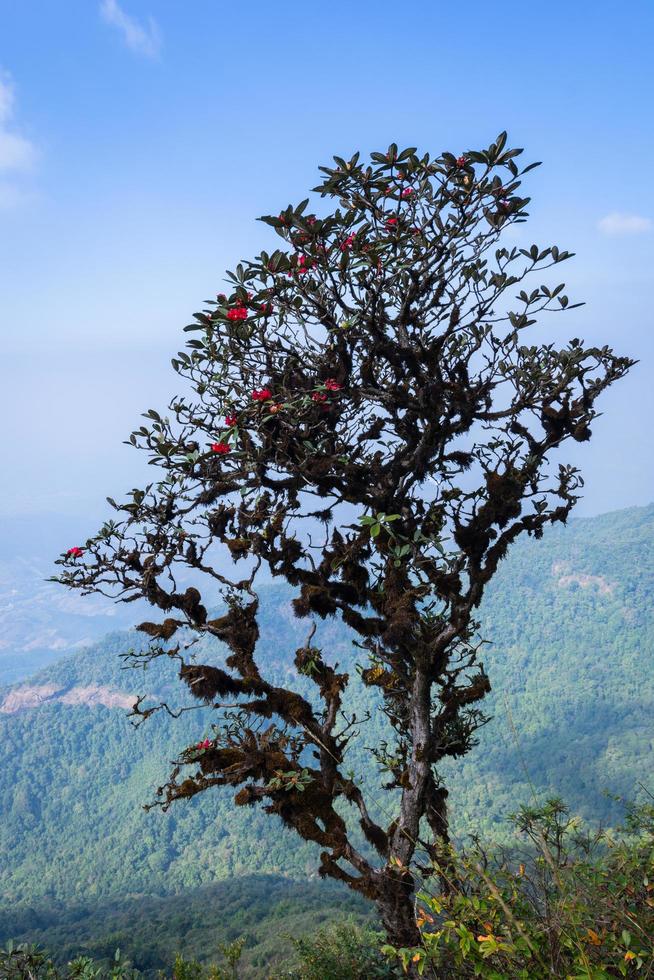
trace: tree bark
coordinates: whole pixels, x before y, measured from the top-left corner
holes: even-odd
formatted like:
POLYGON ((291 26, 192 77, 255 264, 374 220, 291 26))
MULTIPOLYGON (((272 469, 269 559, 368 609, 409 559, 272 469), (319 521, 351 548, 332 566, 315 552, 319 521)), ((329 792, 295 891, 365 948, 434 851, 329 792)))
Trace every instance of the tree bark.
POLYGON ((413 878, 407 874, 406 879, 395 877, 395 872, 389 872, 382 887, 382 897, 376 901, 380 919, 386 933, 389 944, 398 947, 413 947, 421 944, 420 932, 416 924, 415 907, 415 890, 413 878))

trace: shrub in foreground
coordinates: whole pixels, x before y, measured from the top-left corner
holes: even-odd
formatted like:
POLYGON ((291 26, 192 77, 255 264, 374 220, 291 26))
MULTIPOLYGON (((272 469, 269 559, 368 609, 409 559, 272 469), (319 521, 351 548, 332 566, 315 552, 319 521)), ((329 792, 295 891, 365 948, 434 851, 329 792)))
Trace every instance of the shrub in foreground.
POLYGON ((291 940, 299 958, 299 967, 286 975, 287 980, 384 980, 400 975, 393 964, 384 958, 380 950, 381 936, 370 929, 363 929, 353 923, 345 923, 331 926, 321 930, 315 936, 291 940))
POLYGON ((527 848, 523 854, 489 856, 478 843, 468 854, 445 853, 439 870, 449 878, 446 893, 420 895, 418 923, 423 945, 413 948, 383 947, 390 959, 422 975, 443 978, 481 977, 490 980, 539 980, 556 976, 568 980, 601 980, 623 976, 654 977, 654 805, 631 807, 624 831, 617 836, 604 830, 587 834, 561 801, 555 799, 538 808, 523 808, 512 819, 527 848))

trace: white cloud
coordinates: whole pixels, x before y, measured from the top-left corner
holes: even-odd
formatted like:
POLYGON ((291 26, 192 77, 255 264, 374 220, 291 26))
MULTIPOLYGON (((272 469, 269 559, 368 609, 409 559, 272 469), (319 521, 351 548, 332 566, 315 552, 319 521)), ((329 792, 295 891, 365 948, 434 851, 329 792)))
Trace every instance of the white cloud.
POLYGON ((0 128, 0 171, 22 171, 30 169, 35 159, 35 152, 32 143, 23 137, 0 128))
POLYGON ((121 33, 126 44, 133 51, 146 57, 154 59, 159 55, 161 48, 161 36, 158 26, 152 17, 148 17, 146 27, 130 16, 121 8, 116 0, 101 0, 100 11, 102 17, 106 23, 117 28, 121 33))
POLYGON ((13 130, 11 126, 14 109, 14 89, 11 79, 6 73, 0 72, 0 173, 9 171, 22 172, 29 170, 33 166, 36 156, 35 147, 29 140, 13 130))
POLYGON ((639 215, 617 212, 612 212, 601 219, 598 223, 598 227, 601 232, 609 236, 640 234, 648 231, 652 228, 652 223, 651 219, 639 215))

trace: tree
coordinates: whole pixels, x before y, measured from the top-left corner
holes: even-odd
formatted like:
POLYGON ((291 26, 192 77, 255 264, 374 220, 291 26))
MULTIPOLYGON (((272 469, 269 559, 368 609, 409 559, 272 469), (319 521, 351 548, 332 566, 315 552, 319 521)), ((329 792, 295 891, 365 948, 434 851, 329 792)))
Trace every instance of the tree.
MULTIPOLYGON (((525 288, 523 281, 571 257, 557 248, 499 246, 504 229, 527 218, 520 180, 536 163, 521 170, 503 132, 487 150, 432 158, 392 145, 366 162, 336 158, 316 191, 334 207, 309 215, 308 200, 264 220, 283 239, 284 247, 238 265, 228 276, 230 292, 207 304, 186 329, 197 333, 171 363, 192 394, 173 399, 166 417, 151 409, 131 440, 162 473, 159 479, 114 506, 119 516, 62 558, 60 581, 83 592, 104 592, 126 602, 145 597, 166 618, 138 626, 153 642, 136 660, 167 656, 179 660, 179 676, 198 700, 220 709, 215 737, 183 751, 159 799, 162 807, 217 786, 236 787, 235 805, 260 805, 322 848, 320 870, 375 901, 391 943, 404 947, 418 942, 413 905, 418 859, 435 857, 448 836, 447 791, 437 774, 440 761, 466 754, 485 719, 479 704, 491 687, 482 662, 475 611, 498 564, 519 534, 541 536, 546 525, 566 520, 583 484, 577 468, 550 459, 563 442, 589 440, 599 394, 627 372, 633 361, 574 339, 562 347, 526 340, 538 312, 571 309, 563 284, 525 288), (356 729, 344 709, 348 679, 314 641, 317 619, 339 615, 357 636, 363 682, 379 690, 395 743, 375 747, 395 816, 383 827, 357 783, 344 770, 345 752, 356 729), (295 667, 315 685, 315 700, 265 679, 265 652, 257 649, 257 581, 263 568, 296 587, 295 613, 314 620, 307 643, 295 653, 295 667), (222 668, 193 662, 193 641, 208 633, 231 650, 222 668), (226 548, 241 576, 223 571, 226 548), (221 593, 228 611, 210 618, 221 593), (179 582, 184 570, 196 577, 185 589, 179 582), (357 821, 369 846, 357 846, 357 821), (198 577, 208 583, 205 596, 195 587, 198 577)), ((140 719, 163 707, 140 699, 134 709, 140 719)))

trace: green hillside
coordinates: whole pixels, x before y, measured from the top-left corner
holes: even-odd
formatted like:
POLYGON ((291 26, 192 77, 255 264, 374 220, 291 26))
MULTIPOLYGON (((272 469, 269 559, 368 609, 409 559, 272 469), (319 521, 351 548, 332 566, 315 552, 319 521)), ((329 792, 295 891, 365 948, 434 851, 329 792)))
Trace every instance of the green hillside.
MULTIPOLYGON (((488 705, 494 719, 482 730, 478 746, 450 777, 452 815, 457 833, 494 833, 505 816, 536 793, 558 793, 588 819, 616 822, 621 808, 603 792, 638 797, 640 783, 651 789, 654 734, 654 505, 578 521, 549 533, 541 542, 525 541, 515 548, 490 588, 481 613, 484 636, 492 641, 484 658, 494 689, 488 705)), ((211 717, 206 711, 188 713, 175 722, 159 714, 134 731, 121 708, 96 704, 98 692, 170 691, 182 696, 170 666, 158 666, 144 675, 123 669, 118 655, 134 643, 134 635, 114 634, 89 649, 38 673, 28 683, 50 700, 8 714, 7 706, 30 697, 23 684, 0 692, 0 903, 7 910, 54 900, 87 903, 113 896, 176 893, 229 878, 265 874, 306 879, 316 869, 315 850, 256 809, 231 809, 229 794, 214 793, 176 806, 168 813, 142 811, 179 749, 205 735, 211 717)), ((291 616, 286 589, 269 586, 262 591, 262 642, 272 675, 280 679, 291 672, 291 653, 305 640, 309 626, 291 616)), ((353 667, 357 659, 346 630, 336 621, 323 624, 317 640, 334 658, 353 667)), ((372 762, 362 748, 352 754, 352 765, 367 785, 377 784, 372 762)), ((381 731, 378 712, 359 740, 366 746, 381 731)), ((348 710, 364 713, 362 690, 355 684, 348 710)), ((9 934, 7 913, 0 920, 0 936, 9 934)))
POLYGON ((260 978, 280 975, 281 965, 290 966, 295 958, 289 938, 310 934, 341 919, 375 927, 374 916, 364 900, 335 882, 296 881, 274 876, 245 876, 175 895, 159 896, 116 897, 93 904, 56 902, 5 910, 0 921, 0 947, 8 937, 38 944, 52 952, 61 965, 80 955, 88 955, 109 965, 117 948, 147 978, 158 978, 160 969, 168 972, 178 952, 186 959, 209 963, 217 959, 218 945, 243 938, 245 943, 239 975, 245 978, 260 978))

